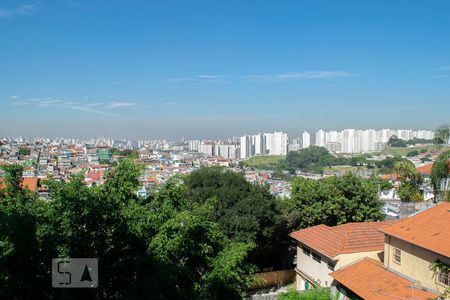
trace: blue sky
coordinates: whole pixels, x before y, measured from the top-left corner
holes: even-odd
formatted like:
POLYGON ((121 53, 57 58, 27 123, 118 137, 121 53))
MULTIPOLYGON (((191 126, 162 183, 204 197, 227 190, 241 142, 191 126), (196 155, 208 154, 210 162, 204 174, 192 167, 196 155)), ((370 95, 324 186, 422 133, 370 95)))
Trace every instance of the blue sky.
POLYGON ((450 121, 450 1, 322 1, 318 0, 270 1, 138 1, 98 0, 18 1, 1 0, 0 8, 0 135, 49 136, 106 136, 132 138, 214 138, 279 129, 299 137, 302 130, 356 128, 417 128, 431 129, 450 121))

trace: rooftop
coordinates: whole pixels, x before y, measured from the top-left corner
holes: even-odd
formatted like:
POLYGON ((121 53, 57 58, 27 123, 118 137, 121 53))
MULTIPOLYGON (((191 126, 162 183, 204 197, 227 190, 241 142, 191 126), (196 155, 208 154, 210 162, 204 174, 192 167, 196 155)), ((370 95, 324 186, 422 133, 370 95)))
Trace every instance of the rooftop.
POLYGON ((341 254, 360 252, 379 251, 384 250, 384 235, 378 229, 391 223, 391 221, 385 221, 383 222, 371 222, 349 223, 332 227, 323 224, 304 229, 291 233, 290 236, 305 245, 331 258, 341 254))
POLYGON ((369 258, 365 258, 331 273, 330 276, 363 299, 371 300, 398 299, 433 299, 438 297, 438 295, 428 291, 423 290, 417 287, 414 287, 412 282, 384 268, 383 264, 375 260, 369 258))
POLYGON ((432 207, 409 217, 395 222, 379 230, 382 232, 439 254, 450 257, 450 202, 442 202, 432 207))
MULTIPOLYGON (((432 169, 434 163, 430 163, 425 165, 424 165, 420 167, 416 168, 417 171, 423 175, 431 175, 432 169)), ((449 164, 450 166, 450 161, 448 162, 449 164)))
MULTIPOLYGON (((29 190, 34 192, 37 191, 38 183, 38 178, 36 177, 24 177, 26 178, 22 178, 21 187, 24 188, 29 189, 29 190)), ((2 178, 0 178, 0 189, 6 188, 6 183, 4 179, 2 178)))

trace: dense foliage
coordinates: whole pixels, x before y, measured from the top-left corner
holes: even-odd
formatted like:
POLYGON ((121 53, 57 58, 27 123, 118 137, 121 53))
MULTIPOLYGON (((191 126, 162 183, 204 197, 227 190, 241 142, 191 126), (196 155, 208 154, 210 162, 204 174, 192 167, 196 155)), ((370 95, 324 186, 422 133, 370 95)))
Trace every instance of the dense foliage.
POLYGON ((307 148, 296 151, 292 151, 288 153, 285 160, 280 162, 282 168, 289 170, 297 170, 317 172, 321 172, 325 166, 330 166, 335 165, 335 157, 329 153, 327 149, 322 147, 312 146, 307 148))
POLYGON ((0 190, 0 299, 32 299, 36 298, 57 299, 77 299, 81 298, 120 299, 240 299, 252 282, 252 273, 267 267, 275 266, 280 258, 287 258, 288 263, 293 262, 286 254, 290 249, 288 231, 322 223, 329 225, 381 219, 380 205, 376 198, 377 186, 385 185, 376 178, 366 180, 350 174, 340 177, 331 177, 317 181, 299 178, 293 182, 292 199, 277 199, 270 194, 267 188, 247 182, 243 175, 219 168, 202 168, 187 176, 172 178, 158 191, 147 198, 137 196, 141 166, 129 160, 125 160, 107 173, 105 185, 88 188, 85 184, 82 176, 75 176, 68 182, 46 181, 50 191, 50 200, 40 200, 31 192, 21 188, 22 167, 16 165, 6 166, 6 188, 0 190), (99 259, 99 288, 90 290, 51 289, 51 259, 57 257, 94 257, 99 259))
POLYGON ((405 202, 413 201, 418 202, 424 200, 419 188, 423 180, 423 179, 420 173, 416 169, 413 163, 409 161, 399 161, 394 165, 394 169, 400 182, 400 185, 398 189, 398 194, 401 200, 405 202))
POLYGON ((300 293, 298 292, 294 289, 289 290, 289 292, 283 294, 278 297, 279 300, 329 300, 333 299, 330 289, 326 288, 318 288, 310 290, 300 293))
POLYGON ((361 155, 349 157, 335 156, 330 153, 327 149, 322 147, 313 146, 297 151, 292 151, 287 154, 286 159, 278 161, 278 170, 286 170, 293 172, 297 170, 318 173, 322 173, 327 167, 340 165, 357 166, 364 166, 368 168, 376 168, 378 172, 383 174, 392 173, 394 170, 394 165, 400 161, 408 161, 408 160, 399 156, 387 157, 380 161, 369 160, 367 155, 361 155))
POLYGON ((256 245, 255 249, 251 252, 252 261, 261 268, 270 267, 279 256, 279 244, 287 233, 281 229, 282 221, 278 201, 271 195, 266 187, 251 184, 244 178, 243 174, 230 171, 225 171, 220 168, 215 167, 211 168, 202 168, 188 176, 186 180, 186 193, 188 199, 201 204, 213 200, 214 209, 210 219, 216 220, 230 239, 239 242, 250 242, 256 245))
POLYGON ((450 135, 450 126, 449 124, 445 124, 436 129, 435 136, 433 142, 438 145, 448 144, 449 143, 450 135))
POLYGON ((405 155, 408 157, 413 157, 419 155, 419 151, 415 150, 409 152, 405 155))
POLYGON ((431 181, 435 195, 435 201, 443 199, 449 201, 449 186, 448 182, 450 177, 450 151, 446 151, 441 153, 436 160, 433 165, 431 175, 431 181))
POLYGON ((112 155, 123 156, 132 159, 139 158, 139 154, 137 150, 129 150, 131 149, 120 150, 116 148, 112 148, 111 151, 112 151, 112 155))
POLYGON ((387 143, 387 146, 392 147, 404 147, 421 144, 429 144, 433 143, 433 140, 423 139, 415 137, 411 139, 407 140, 404 140, 399 138, 395 135, 394 135, 392 136, 391 136, 387 143))
POLYGON ((140 199, 135 192, 139 186, 140 166, 126 160, 109 173, 107 182, 102 186, 91 188, 85 186, 81 177, 74 177, 69 183, 49 182, 52 200, 44 202, 39 200, 29 192, 20 188, 21 168, 17 166, 7 167, 7 188, 0 192, 0 299, 33 299, 37 298, 62 299, 96 298, 209 299, 239 299, 250 282, 249 275, 255 270, 247 261, 248 252, 255 246, 252 242, 233 242, 212 218, 214 205, 208 202, 201 204, 187 201, 184 194, 186 188, 177 182, 171 182, 151 199, 140 199), (51 259, 56 257, 95 257, 99 259, 100 283, 98 289, 88 290, 51 289, 51 259))
POLYGON ((30 155, 31 151, 31 148, 27 147, 21 147, 18 152, 19 156, 23 156, 30 155))
POLYGON ((384 216, 381 211, 381 203, 377 197, 377 185, 370 180, 367 180, 349 173, 341 177, 329 177, 319 180, 315 180, 303 178, 298 178, 293 181, 292 186, 291 198, 283 200, 283 212, 287 225, 290 230, 295 230, 321 224, 332 226, 349 222, 375 221, 382 220, 384 216))
POLYGON ((384 174, 389 174, 395 172, 395 165, 399 162, 409 162, 408 160, 399 156, 395 156, 393 157, 388 157, 380 161, 376 161, 375 164, 377 168, 379 173, 384 174))

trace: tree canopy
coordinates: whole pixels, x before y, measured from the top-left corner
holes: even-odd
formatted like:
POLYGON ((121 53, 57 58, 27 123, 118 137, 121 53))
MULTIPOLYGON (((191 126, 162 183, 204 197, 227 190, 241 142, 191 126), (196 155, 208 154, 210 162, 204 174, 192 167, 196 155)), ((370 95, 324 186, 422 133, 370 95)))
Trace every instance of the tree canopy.
POLYGON ((255 243, 255 247, 251 253, 252 261, 260 267, 270 266, 277 255, 278 243, 286 232, 280 232, 282 223, 278 201, 271 195, 266 187, 251 184, 244 178, 243 174, 224 170, 216 166, 211 168, 201 168, 186 178, 186 197, 192 201, 203 204, 210 201, 214 207, 211 218, 217 221, 230 239, 237 242, 248 242, 255 243))
POLYGON ((423 180, 421 175, 416 169, 413 163, 409 161, 399 161, 394 165, 394 169, 397 175, 400 182, 400 185, 398 190, 398 194, 401 200, 405 202, 413 201, 418 202, 423 200, 423 196, 420 192, 419 187, 423 180))
POLYGON ((171 298, 182 299, 240 299, 251 281, 250 276, 255 267, 248 261, 248 254, 256 245, 251 242, 232 241, 220 224, 213 219, 214 206, 212 202, 197 203, 187 200, 184 186, 176 182, 170 182, 158 193, 147 199, 139 198, 136 193, 139 183, 140 167, 127 159, 106 175, 107 180, 104 185, 90 188, 85 185, 82 177, 74 177, 68 182, 47 182, 51 192, 49 201, 40 201, 36 196, 20 187, 21 166, 6 166, 6 188, 0 192, 0 299, 28 299, 35 298, 64 299, 94 298, 107 299, 129 298, 134 299, 150 298, 163 299, 171 298), (50 284, 51 276, 51 259, 57 257, 90 257, 99 259, 100 284, 97 289, 81 290, 52 289, 50 284))
POLYGON ((438 128, 437 129, 435 133, 435 137, 433 141, 435 144, 439 145, 446 144, 449 142, 450 136, 450 125, 446 124, 444 125, 442 125, 438 128))
POLYGON ((329 153, 329 151, 323 147, 312 146, 307 148, 296 151, 292 151, 287 154, 286 159, 280 162, 280 167, 289 170, 297 170, 317 172, 317 173, 322 172, 324 167, 331 166, 336 164, 335 157, 329 153))
POLYGON ((329 300, 333 299, 330 288, 314 288, 314 289, 302 292, 302 293, 297 292, 295 289, 290 289, 289 292, 282 294, 278 297, 278 300, 329 300))
POLYGON ((359 177, 350 173, 340 177, 335 176, 317 180, 298 178, 292 182, 292 187, 291 198, 283 200, 283 214, 286 220, 288 228, 292 231, 316 225, 323 224, 330 226, 351 222, 378 221, 383 219, 384 217, 381 211, 381 203, 377 197, 377 192, 378 186, 373 181, 359 177))
POLYGON ((450 177, 450 151, 446 151, 441 153, 436 160, 433 165, 431 175, 431 181, 432 185, 435 195, 435 201, 441 199, 448 200, 450 195, 448 193, 448 180, 450 177))
POLYGON ((86 187, 83 176, 73 176, 69 182, 47 181, 50 192, 49 200, 38 200, 37 195, 21 187, 22 166, 4 166, 6 187, 0 190, 0 299, 20 298, 77 299, 82 298, 121 299, 241 299, 252 282, 252 273, 275 264, 289 249, 287 243, 289 231, 323 223, 331 226, 348 222, 373 221, 383 219, 376 193, 379 182, 349 174, 342 177, 330 177, 317 181, 301 178, 294 179, 291 199, 276 199, 265 187, 248 183, 242 174, 218 168, 202 168, 189 175, 174 177, 148 198, 141 198, 136 193, 140 185, 138 178, 143 167, 126 158, 105 175, 106 181, 102 186, 86 187), (53 289, 49 283, 51 278, 51 260, 58 257, 90 257, 99 259, 99 285, 97 289, 81 290, 53 289))

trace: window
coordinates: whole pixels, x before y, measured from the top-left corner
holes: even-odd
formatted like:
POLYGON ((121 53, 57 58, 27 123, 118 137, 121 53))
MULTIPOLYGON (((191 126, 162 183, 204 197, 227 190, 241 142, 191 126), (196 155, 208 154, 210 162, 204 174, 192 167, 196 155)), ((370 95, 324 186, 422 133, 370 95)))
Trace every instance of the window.
POLYGON ((335 263, 331 261, 329 261, 328 264, 328 268, 332 271, 334 271, 335 267, 335 263))
POLYGON ((321 256, 316 253, 312 252, 312 255, 313 259, 320 263, 321 263, 321 256))
POLYGON ((394 248, 393 259, 394 262, 398 264, 401 264, 401 250, 400 250, 396 248, 394 248))
POLYGON ((437 282, 442 285, 446 286, 450 286, 450 272, 442 271, 441 271, 437 274, 436 279, 437 277, 437 282))
POLYGON ((308 256, 310 256, 311 252, 309 249, 305 248, 303 248, 303 253, 308 256))

